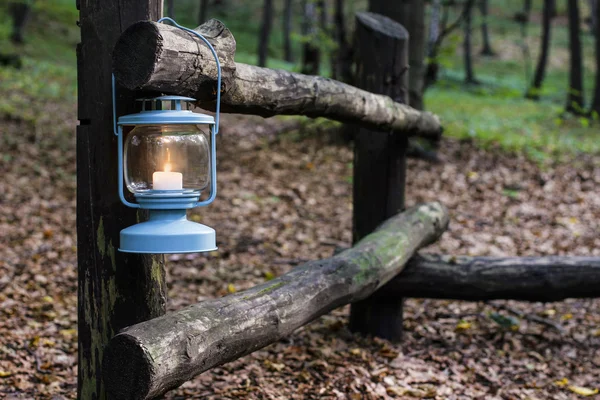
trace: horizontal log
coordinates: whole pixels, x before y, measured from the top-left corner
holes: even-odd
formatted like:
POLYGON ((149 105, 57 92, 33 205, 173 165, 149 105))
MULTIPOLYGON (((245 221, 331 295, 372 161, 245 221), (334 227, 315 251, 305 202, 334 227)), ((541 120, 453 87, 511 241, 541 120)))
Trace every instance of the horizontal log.
POLYGON ((560 301, 569 298, 600 298, 600 257, 557 256, 539 257, 479 257, 428 255, 419 255, 410 260, 404 271, 379 290, 377 294, 382 296, 449 299, 480 301, 498 299, 509 299, 540 302, 560 301))
MULTIPOLYGON (((233 35, 220 21, 211 20, 195 29, 206 37, 215 48, 222 64, 223 78, 221 103, 223 112, 253 114, 268 117, 276 115, 302 115, 310 117, 323 117, 346 123, 353 123, 374 130, 439 139, 442 131, 439 120, 434 114, 420 111, 396 102, 388 96, 374 94, 331 79, 260 67, 234 62, 236 45, 233 35)), ((169 25, 143 21, 130 26, 121 36, 113 52, 113 67, 117 81, 126 88, 148 90, 194 97, 202 108, 215 109, 217 67, 209 49, 195 36, 169 25)))
POLYGON ((125 329, 111 340, 104 353, 103 366, 104 380, 111 399, 145 399, 156 398, 206 370, 241 357, 276 341, 318 317, 338 307, 367 297, 399 273, 416 250, 436 240, 446 228, 448 223, 447 209, 438 203, 430 203, 414 207, 386 221, 372 234, 365 237, 352 248, 327 259, 307 263, 273 280, 242 292, 190 306, 181 310, 125 329))

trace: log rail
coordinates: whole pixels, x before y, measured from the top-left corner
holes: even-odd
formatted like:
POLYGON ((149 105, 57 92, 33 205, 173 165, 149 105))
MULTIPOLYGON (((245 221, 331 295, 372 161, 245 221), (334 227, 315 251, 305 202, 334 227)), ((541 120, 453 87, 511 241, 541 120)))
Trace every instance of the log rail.
POLYGON ((103 365, 104 380, 111 399, 151 399, 160 396, 206 370, 248 354, 276 341, 318 317, 340 306, 366 298, 399 273, 407 262, 418 249, 437 240, 448 226, 448 212, 440 203, 429 203, 414 207, 388 220, 374 233, 365 237, 352 248, 327 259, 306 263, 275 279, 245 291, 193 305, 178 311, 126 328, 113 338, 105 350, 103 365))
MULTIPOLYGON (((407 136, 416 135, 436 140, 440 138, 442 130, 438 117, 431 113, 420 111, 384 95, 378 95, 331 79, 238 63, 234 61, 236 45, 233 35, 220 21, 213 19, 195 29, 207 38, 217 52, 221 63, 223 76, 221 106, 223 112, 259 115, 265 117, 277 115, 302 115, 310 117, 323 117, 346 123, 356 124, 365 128, 407 136)), ((141 21, 129 27, 121 36, 113 52, 113 66, 117 82, 127 88, 162 92, 194 97, 202 108, 215 109, 217 67, 210 50, 196 36, 171 26, 148 21, 141 21)))

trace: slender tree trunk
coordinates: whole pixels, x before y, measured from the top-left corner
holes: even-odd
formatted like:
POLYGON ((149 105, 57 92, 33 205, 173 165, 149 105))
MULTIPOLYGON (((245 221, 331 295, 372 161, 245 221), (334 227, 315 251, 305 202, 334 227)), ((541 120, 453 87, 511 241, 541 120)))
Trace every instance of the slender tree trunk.
POLYGON ((273 11, 273 4, 272 0, 264 0, 262 25, 261 30, 259 41, 258 56, 258 65, 262 67, 266 66, 268 54, 269 40, 272 23, 273 11))
POLYGON ((482 21, 481 25, 483 45, 481 52, 482 55, 489 56, 495 56, 495 53, 492 48, 490 38, 488 26, 488 0, 480 0, 480 10, 482 17, 482 21))
POLYGON ((205 22, 206 22, 207 18, 208 6, 208 0, 200 0, 200 4, 198 16, 198 24, 200 25, 205 22))
POLYGON ((302 73, 312 75, 319 75, 320 67, 320 52, 318 47, 313 44, 313 42, 316 38, 317 34, 316 20, 317 14, 315 3, 311 0, 303 0, 303 19, 302 32, 305 41, 303 46, 302 73))
POLYGON ((333 55, 331 63, 332 65, 332 78, 347 83, 352 83, 352 73, 351 69, 352 65, 352 53, 346 35, 346 27, 344 13, 344 0, 335 0, 334 22, 335 32, 335 39, 337 44, 337 48, 333 55))
POLYGON ((24 41, 24 29, 27 22, 29 18, 31 9, 31 4, 24 2, 17 1, 13 1, 10 5, 10 10, 12 17, 13 23, 12 32, 10 38, 13 43, 18 44, 22 44, 24 41))
MULTIPOLYGON (((593 118, 594 116, 597 120, 600 116, 600 30, 598 26, 596 26, 595 33, 595 46, 596 68, 596 77, 594 95, 591 107, 591 111, 593 118)), ((594 10, 596 20, 600 22, 600 8, 597 4, 594 10)))
POLYGON ((540 52, 532 84, 526 95, 527 98, 536 100, 539 99, 547 65, 550 46, 551 34, 551 21, 553 9, 553 0, 544 0, 542 23, 542 35, 540 45, 540 52))
POLYGON ((428 44, 427 48, 428 62, 425 70, 424 83, 424 91, 428 87, 436 82, 439 69, 439 65, 437 61, 438 43, 440 32, 440 18, 442 3, 441 5, 441 0, 433 0, 432 3, 430 15, 429 32, 428 44))
POLYGON ((463 47, 465 70, 465 82, 471 84, 477 84, 478 82, 475 76, 473 68, 472 51, 472 46, 471 42, 472 34, 472 12, 474 0, 467 0, 463 24, 464 28, 464 34, 463 47))
POLYGON ((523 54, 524 63, 525 71, 525 81, 528 82, 530 81, 531 69, 531 59, 530 52, 527 40, 528 36, 528 26, 530 19, 532 4, 532 0, 525 0, 522 15, 523 13, 523 17, 521 21, 521 39, 522 41, 521 46, 523 54))
POLYGON ((580 37, 580 16, 578 0, 568 0, 569 39, 570 56, 569 73, 569 85, 567 97, 566 111, 576 114, 583 114, 584 101, 583 82, 582 55, 582 51, 580 37))
POLYGON ((175 0, 166 0, 167 2, 167 16, 170 18, 175 18, 174 6, 175 0))
POLYGON ((589 0, 590 15, 589 19, 590 31, 595 37, 598 27, 598 16, 597 12, 598 4, 598 0, 589 0))
POLYGON ((283 40, 284 60, 287 62, 293 62, 293 55, 291 41, 292 22, 293 0, 285 0, 283 19, 283 40))
POLYGON ((393 1, 385 0, 369 0, 369 11, 384 15, 400 23, 408 32, 410 36, 409 55, 410 72, 409 89, 409 105, 414 108, 421 110, 423 109, 423 92, 425 71, 424 62, 426 45, 425 40, 426 35, 425 28, 425 2, 421 0, 397 0, 393 1))

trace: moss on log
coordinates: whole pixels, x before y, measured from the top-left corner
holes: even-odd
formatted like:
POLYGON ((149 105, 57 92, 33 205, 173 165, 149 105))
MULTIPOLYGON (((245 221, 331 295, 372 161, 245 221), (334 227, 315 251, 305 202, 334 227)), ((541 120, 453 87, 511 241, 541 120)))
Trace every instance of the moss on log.
MULTIPOLYGON (((266 117, 277 115, 303 115, 311 117, 323 117, 347 123, 354 123, 369 129, 408 135, 416 135, 438 139, 442 131, 438 118, 433 114, 416 110, 387 96, 374 94, 331 79, 248 65, 234 62, 236 44, 233 35, 220 21, 211 20, 195 29, 206 37, 218 53, 222 66, 223 75, 222 92, 222 112, 262 115, 266 117)), ((130 26, 120 38, 113 52, 113 66, 117 81, 126 88, 149 90, 195 97, 202 108, 215 109, 217 67, 210 50, 194 35, 171 26, 148 21, 142 21, 130 26)))
POLYGON ((105 383, 112 399, 149 399, 158 397, 206 370, 241 357, 276 341, 318 317, 340 306, 366 298, 400 272, 408 260, 420 248, 436 240, 446 228, 448 223, 447 209, 438 203, 429 203, 414 207, 386 221, 373 233, 365 237, 353 247, 331 258, 307 263, 271 281, 242 292, 190 306, 181 310, 125 329, 112 339, 105 351, 103 363, 105 383))

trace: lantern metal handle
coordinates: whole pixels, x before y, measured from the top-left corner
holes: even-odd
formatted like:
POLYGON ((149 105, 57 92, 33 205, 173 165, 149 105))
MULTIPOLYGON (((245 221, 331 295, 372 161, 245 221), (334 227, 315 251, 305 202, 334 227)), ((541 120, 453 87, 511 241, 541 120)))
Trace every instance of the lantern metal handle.
MULTIPOLYGON (((204 36, 193 30, 180 25, 171 18, 165 17, 158 20, 157 23, 161 23, 168 21, 178 28, 194 35, 201 39, 207 46, 211 52, 215 60, 217 69, 217 90, 216 97, 215 122, 211 127, 211 173, 210 194, 209 198, 203 201, 196 202, 194 207, 199 207, 208 205, 213 202, 216 197, 217 192, 216 177, 216 135, 219 131, 220 113, 221 87, 222 76, 221 75, 221 65, 217 54, 214 48, 204 36)), ((119 196, 122 203, 131 208, 141 208, 140 204, 127 201, 124 194, 123 185, 123 136, 122 127, 118 126, 116 108, 116 82, 114 72, 111 77, 113 109, 113 132, 118 138, 118 150, 119 176, 118 180, 119 190, 119 196)))
POLYGON ((219 129, 220 106, 221 90, 221 65, 217 54, 210 42, 201 34, 191 29, 182 26, 172 19, 168 17, 164 17, 158 20, 158 23, 162 23, 168 21, 178 28, 195 35, 203 41, 210 50, 215 60, 217 69, 217 90, 215 124, 211 128, 211 171, 210 194, 209 198, 203 201, 200 201, 195 204, 195 207, 199 207, 206 206, 213 202, 216 197, 217 192, 216 177, 216 142, 215 137, 219 129))
POLYGON ((187 32, 195 35, 203 41, 207 46, 211 52, 215 60, 217 69, 217 85, 216 102, 215 129, 214 134, 216 135, 219 130, 220 107, 221 91, 221 67, 219 59, 217 54, 215 50, 208 40, 204 36, 197 32, 193 30, 186 27, 180 25, 175 21, 168 17, 163 17, 156 22, 158 23, 162 23, 166 21, 170 22, 176 27, 187 32))

